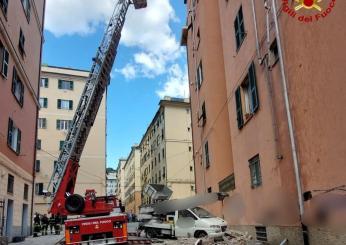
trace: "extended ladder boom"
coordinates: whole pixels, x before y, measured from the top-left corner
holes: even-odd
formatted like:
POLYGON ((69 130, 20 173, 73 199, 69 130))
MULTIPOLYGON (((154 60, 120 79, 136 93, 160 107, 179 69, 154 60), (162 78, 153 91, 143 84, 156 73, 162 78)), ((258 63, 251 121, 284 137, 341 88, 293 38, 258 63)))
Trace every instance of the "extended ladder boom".
POLYGON ((73 120, 60 154, 47 189, 50 192, 53 199, 50 211, 54 214, 61 214, 61 210, 64 209, 64 199, 71 194, 73 194, 79 165, 79 161, 91 128, 93 125, 106 88, 110 81, 110 75, 116 55, 117 50, 129 5, 133 3, 136 9, 146 7, 146 0, 119 0, 116 6, 99 48, 93 61, 91 72, 87 81, 74 116, 73 120))

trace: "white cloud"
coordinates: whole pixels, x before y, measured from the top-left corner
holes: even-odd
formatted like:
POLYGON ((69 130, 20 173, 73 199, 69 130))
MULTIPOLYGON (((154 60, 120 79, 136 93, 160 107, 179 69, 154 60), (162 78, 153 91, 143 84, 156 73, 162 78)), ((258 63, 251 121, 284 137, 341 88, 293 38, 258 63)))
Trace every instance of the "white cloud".
MULTIPOLYGON (((157 76, 166 74, 171 66, 176 62, 178 58, 182 57, 183 51, 170 26, 171 23, 179 21, 169 0, 148 0, 148 7, 140 10, 136 10, 131 6, 128 13, 124 28, 122 33, 121 44, 127 47, 135 47, 135 52, 132 59, 122 68, 115 71, 120 73, 127 79, 133 79, 138 76, 153 78, 157 76)), ((76 35, 87 35, 93 33, 99 25, 106 23, 111 16, 116 0, 104 0, 100 1, 92 0, 47 0, 46 23, 45 28, 57 36, 78 34, 76 35)))
POLYGON ((80 35, 85 35, 93 33, 98 25, 107 22, 111 15, 114 4, 114 0, 102 0, 100 5, 100 1, 90 0, 47 0, 45 24, 45 28, 56 36, 69 35, 77 34, 80 35))
POLYGON ((167 81, 165 83, 162 89, 156 91, 157 95, 161 98, 165 96, 167 96, 185 98, 189 97, 189 92, 188 77, 187 66, 183 71, 181 68, 178 64, 174 64, 169 68, 167 81))
POLYGON ((128 63, 130 64, 127 64, 126 66, 119 70, 115 70, 118 72, 122 74, 125 78, 129 80, 130 79, 134 79, 136 76, 137 70, 136 72, 136 67, 132 64, 128 63))

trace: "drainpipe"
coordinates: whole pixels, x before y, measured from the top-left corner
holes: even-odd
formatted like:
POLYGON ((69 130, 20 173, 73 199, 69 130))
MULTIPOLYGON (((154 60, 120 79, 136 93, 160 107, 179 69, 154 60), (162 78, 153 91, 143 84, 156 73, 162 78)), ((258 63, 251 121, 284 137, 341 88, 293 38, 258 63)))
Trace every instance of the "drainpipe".
POLYGON ((294 167, 295 176, 299 207, 300 215, 300 220, 304 213, 304 209, 303 198, 301 178, 300 169, 300 163, 297 154, 295 137, 294 136, 294 130, 290 108, 289 96, 288 95, 287 82, 284 63, 283 54, 281 43, 281 39, 278 21, 277 12, 276 1, 272 0, 273 13, 272 11, 274 22, 278 49, 279 55, 279 60, 280 64, 282 81, 284 96, 285 105, 287 117, 289 133, 291 144, 291 148, 294 167))
MULTIPOLYGON (((36 145, 37 141, 38 129, 38 121, 39 111, 40 107, 37 107, 36 114, 36 124, 35 135, 34 154, 34 161, 32 173, 33 177, 32 182, 31 201, 30 220, 30 235, 32 235, 33 227, 32 228, 33 221, 34 197, 35 189, 34 191, 35 186, 36 170, 35 168, 36 164, 37 150, 36 145)), ((46 1, 44 1, 43 5, 42 34, 41 38, 40 57, 39 66, 38 85, 38 97, 39 99, 40 89, 41 67, 42 59, 42 52, 44 40, 44 27, 45 19, 46 1)))

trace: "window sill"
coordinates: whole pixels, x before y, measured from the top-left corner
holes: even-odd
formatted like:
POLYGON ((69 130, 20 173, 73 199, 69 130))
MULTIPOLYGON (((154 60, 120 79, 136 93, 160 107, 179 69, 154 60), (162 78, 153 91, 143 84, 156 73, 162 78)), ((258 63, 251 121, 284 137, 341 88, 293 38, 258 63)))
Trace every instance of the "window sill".
POLYGON ((12 93, 15 99, 20 106, 22 109, 23 107, 23 103, 21 103, 21 101, 12 93))
POLYGON ((12 192, 8 192, 7 190, 7 194, 13 196, 15 194, 12 192))

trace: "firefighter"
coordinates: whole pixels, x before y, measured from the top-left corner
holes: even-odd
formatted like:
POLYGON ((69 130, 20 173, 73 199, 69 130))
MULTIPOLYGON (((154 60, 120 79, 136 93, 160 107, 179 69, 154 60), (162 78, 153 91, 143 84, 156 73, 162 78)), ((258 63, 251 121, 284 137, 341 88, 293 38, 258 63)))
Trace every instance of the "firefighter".
POLYGON ((50 234, 53 234, 53 229, 55 226, 55 218, 53 214, 49 219, 49 222, 50 234))
POLYGON ((38 213, 37 212, 34 218, 34 231, 33 236, 36 237, 37 237, 39 232, 40 232, 41 228, 41 222, 40 217, 38 213))
POLYGON ((46 214, 45 213, 41 219, 42 227, 42 235, 47 235, 48 226, 49 224, 49 220, 46 214))

